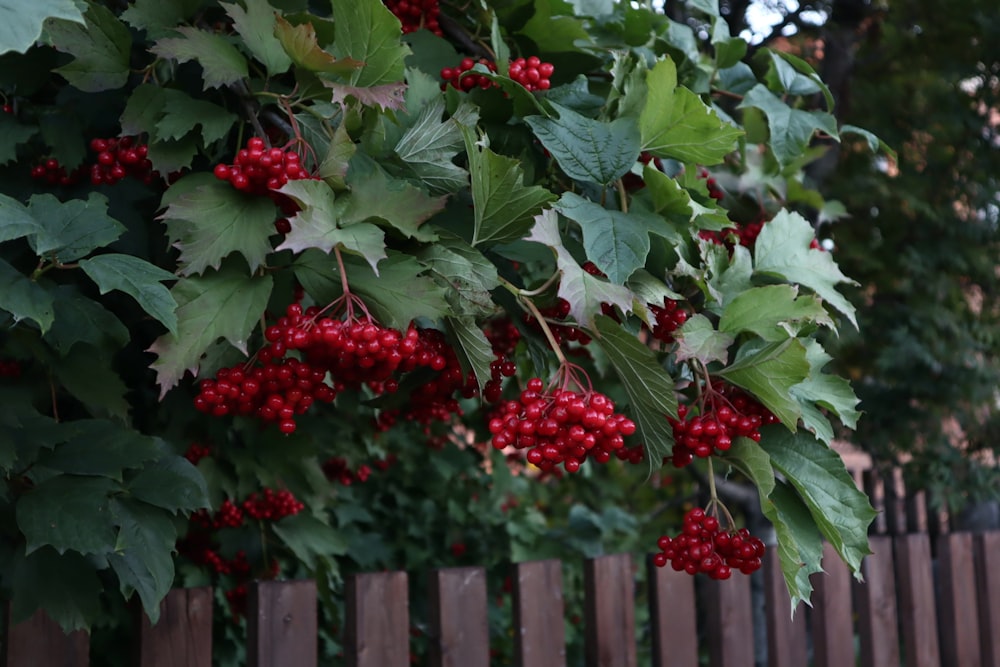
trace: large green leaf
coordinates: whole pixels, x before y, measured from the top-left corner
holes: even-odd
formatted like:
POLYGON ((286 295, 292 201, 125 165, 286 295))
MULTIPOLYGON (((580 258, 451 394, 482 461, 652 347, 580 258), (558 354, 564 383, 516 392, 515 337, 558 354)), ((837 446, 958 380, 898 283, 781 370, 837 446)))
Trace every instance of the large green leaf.
POLYGON ((43 547, 26 555, 20 553, 14 558, 9 575, 11 590, 10 623, 26 622, 40 607, 67 632, 88 628, 91 622, 102 614, 101 596, 104 589, 91 560, 80 554, 73 552, 59 553, 50 547, 43 547))
POLYGON ((150 83, 144 83, 133 89, 130 95, 120 118, 120 123, 123 134, 137 135, 145 133, 153 137, 157 136, 157 123, 162 115, 169 89, 150 83))
POLYGON ((242 254, 253 271, 264 263, 272 248, 269 237, 274 233, 274 221, 277 216, 277 209, 269 198, 249 196, 218 180, 212 180, 173 199, 160 218, 166 223, 169 236, 180 251, 179 263, 181 276, 204 272, 208 267, 219 269, 222 259, 234 252, 242 254))
POLYGON ((673 333, 678 344, 675 354, 678 361, 683 361, 689 359, 697 359, 706 364, 716 361, 727 362, 729 355, 729 349, 735 340, 734 334, 716 330, 707 316, 697 312, 673 333))
POLYGON ((81 8, 74 0, 34 0, 28 3, 22 0, 0 0, 0 55, 12 51, 24 53, 41 37, 44 22, 50 18, 61 19, 83 25, 84 20, 81 8))
POLYGON ((621 118, 608 122, 590 119, 564 107, 551 103, 559 117, 529 116, 523 119, 532 129, 538 139, 568 176, 579 181, 607 184, 621 177, 635 164, 640 152, 640 135, 634 118, 621 118))
POLYGON ((474 222, 473 245, 508 242, 524 237, 531 228, 534 217, 544 205, 555 198, 551 192, 539 186, 526 186, 519 160, 499 155, 486 146, 476 142, 471 128, 462 125, 470 166, 474 212, 474 222))
POLYGON ((164 89, 163 102, 153 135, 159 141, 175 140, 183 138, 195 129, 200 127, 200 133, 205 144, 209 144, 225 137, 238 119, 237 115, 207 100, 193 98, 179 90, 164 89))
POLYGON ((118 577, 122 596, 128 599, 133 591, 137 593, 151 622, 156 623, 159 617, 161 600, 166 596, 174 582, 173 552, 177 536, 175 526, 169 514, 159 509, 128 498, 112 499, 111 511, 119 528, 115 550, 107 559, 118 577))
POLYGON ((342 224, 349 225, 368 220, 381 222, 408 237, 421 241, 432 241, 436 239, 436 233, 428 227, 421 227, 428 219, 444 208, 447 200, 445 196, 433 197, 407 181, 390 177, 371 160, 354 159, 347 175, 347 182, 351 190, 343 216, 342 224))
POLYGON ((39 130, 36 126, 22 124, 10 114, 0 113, 0 165, 7 164, 17 159, 17 148, 31 139, 39 130))
POLYGON ((291 65, 291 59, 282 47, 282 43, 275 37, 276 19, 275 11, 266 0, 245 0, 246 7, 235 4, 220 3, 226 12, 233 20, 233 27, 243 39, 243 43, 253 56, 265 65, 269 75, 275 76, 286 72, 291 65))
POLYGON ((574 193, 564 193, 554 208, 564 216, 578 223, 583 231, 583 244, 588 258, 615 284, 623 284, 640 267, 644 266, 650 247, 649 230, 655 227, 659 221, 657 217, 638 213, 609 210, 574 193))
POLYGON ((298 25, 293 25, 281 16, 276 16, 275 35, 285 51, 296 65, 303 69, 314 72, 322 72, 346 76, 363 67, 365 62, 347 58, 337 58, 320 47, 318 43, 315 27, 310 23, 305 23, 298 25))
POLYGON ((286 517, 272 526, 273 531, 301 562, 311 569, 316 569, 320 563, 332 557, 346 554, 349 550, 349 544, 343 534, 316 517, 305 513, 300 513, 293 516, 286 517))
POLYGON ((16 507, 17 524, 26 539, 28 554, 48 544, 61 553, 71 550, 84 554, 106 554, 113 551, 116 542, 114 528, 109 508, 109 494, 117 488, 117 484, 109 478, 69 475, 57 475, 40 483, 22 496, 16 507))
POLYGON ((489 293, 500 284, 496 266, 481 253, 458 237, 443 234, 436 243, 430 244, 418 253, 419 259, 445 280, 460 295, 461 303, 468 304, 468 308, 460 306, 460 312, 471 313, 485 312, 495 307, 489 293))
POLYGON ((819 299, 811 295, 799 295, 797 287, 789 285, 770 285, 751 288, 733 299, 725 307, 719 322, 719 330, 737 335, 744 332, 750 332, 769 342, 776 342, 798 335, 802 328, 814 323, 833 327, 833 323, 819 299))
POLYGON ((169 333, 159 337, 148 350, 159 356, 151 366, 156 372, 162 395, 176 384, 186 371, 196 372, 202 356, 218 339, 223 338, 246 355, 249 334, 255 328, 266 308, 273 284, 271 276, 249 277, 243 268, 227 266, 218 271, 206 273, 202 276, 183 278, 172 288, 171 293, 177 302, 177 334, 169 333))
POLYGON ((835 286, 840 283, 857 284, 841 272, 830 253, 809 247, 816 234, 808 221, 797 213, 783 210, 763 226, 755 244, 754 253, 754 272, 783 279, 809 288, 843 314, 857 327, 854 306, 836 290, 835 286))
POLYGON ((98 248, 109 244, 118 239, 125 230, 125 226, 107 214, 108 200, 104 195, 91 191, 87 200, 77 199, 61 202, 54 196, 49 194, 34 195, 29 202, 28 212, 42 226, 42 231, 28 238, 34 251, 40 256, 55 256, 60 263, 72 262, 98 248))
POLYGON ((87 344, 74 345, 53 368, 54 377, 61 386, 84 405, 92 415, 100 417, 109 416, 125 422, 131 406, 126 398, 129 389, 113 366, 113 358, 110 353, 102 351, 87 344))
POLYGON ((88 5, 85 15, 85 26, 72 19, 54 19, 47 22, 46 29, 50 43, 58 50, 72 55, 75 60, 55 70, 75 87, 86 92, 97 92, 123 87, 128 79, 132 40, 128 28, 108 9, 101 5, 93 3, 88 5))
POLYGON ((573 11, 572 6, 562 0, 537 0, 534 4, 534 13, 531 18, 518 32, 542 46, 549 52, 571 52, 578 53, 578 42, 589 42, 591 38, 582 20, 571 15, 573 11))
POLYGON ((202 66, 204 89, 222 87, 248 77, 248 66, 245 58, 230 41, 219 35, 192 27, 182 26, 175 29, 182 37, 170 37, 159 39, 149 50, 154 54, 163 58, 173 59, 180 63, 195 61, 202 66))
POLYGON ((834 412, 848 428, 854 428, 860 416, 857 406, 859 401, 847 379, 838 376, 827 374, 822 369, 833 359, 816 340, 807 340, 806 345, 807 359, 810 365, 809 377, 791 389, 792 395, 799 400, 803 408, 803 422, 807 429, 813 432, 821 440, 829 444, 833 437, 833 431, 819 407, 834 412))
POLYGON ((647 96, 639 118, 639 124, 643 149, 655 156, 708 165, 718 164, 735 148, 737 139, 743 135, 743 131, 723 120, 695 94, 686 88, 677 85, 677 72, 673 61, 668 58, 658 62, 647 74, 647 96))
POLYGON ((179 511, 190 512, 210 505, 206 482, 199 470, 186 459, 179 456, 170 456, 145 465, 142 470, 127 480, 126 487, 129 493, 139 500, 175 513, 179 511))
POLYGON ((26 207, 14 199, 0 193, 0 242, 16 239, 35 234, 44 231, 42 225, 30 213, 26 207))
POLYGON ((490 365, 494 359, 492 346, 481 328, 476 323, 472 317, 448 317, 445 321, 449 335, 456 344, 454 348, 463 368, 472 370, 476 377, 477 384, 481 392, 491 377, 490 365))
POLYGON ((0 308, 13 316, 15 322, 27 319, 34 321, 38 326, 43 334, 49 329, 54 320, 54 296, 49 290, 28 278, 1 258, 0 260, 0 308))
POLYGON ((604 315, 596 317, 596 330, 599 335, 594 339, 611 363, 620 379, 629 398, 632 414, 644 443, 651 468, 657 468, 664 456, 669 456, 674 444, 672 429, 666 417, 677 418, 677 400, 672 379, 661 366, 650 349, 633 334, 623 329, 621 325, 604 315))
POLYGON ((86 296, 74 285, 60 285, 50 292, 54 298, 55 321, 43 337, 58 353, 65 354, 77 343, 86 343, 98 349, 112 350, 116 351, 128 343, 131 333, 114 314, 96 301, 86 296))
POLYGON ((333 52, 338 58, 348 58, 365 63, 363 67, 352 72, 349 79, 350 85, 356 87, 370 87, 402 81, 404 77, 405 59, 410 49, 401 42, 401 28, 399 20, 390 12, 380 0, 331 0, 335 25, 333 52))
POLYGON ((800 404, 790 394, 791 387, 799 383, 808 376, 809 368, 804 345, 800 339, 787 339, 782 342, 768 344, 755 349, 721 371, 719 375, 728 381, 750 392, 765 406, 791 431, 795 431, 801 412, 800 404))
POLYGON ((461 106, 453 116, 443 121, 444 103, 438 96, 431 104, 425 105, 414 124, 401 137, 393 150, 409 170, 435 193, 453 193, 469 184, 469 173, 451 160, 462 151, 464 141, 460 125, 475 126, 477 115, 476 108, 470 105, 461 106))
POLYGON ((160 443, 154 438, 144 435, 111 421, 95 419, 72 421, 68 427, 72 434, 61 444, 41 455, 38 460, 39 465, 66 473, 108 477, 120 480, 124 469, 140 467, 144 462, 157 458, 162 452, 160 443))
POLYGON ((124 21, 137 30, 145 30, 150 38, 156 39, 167 34, 180 23, 191 17, 204 4, 204 0, 172 0, 168 3, 161 0, 132 0, 120 16, 124 21))
POLYGON ((861 579, 860 567, 862 558, 871 553, 868 540, 868 527, 877 514, 871 506, 868 497, 857 488, 840 455, 802 430, 793 434, 774 426, 762 428, 761 447, 768 453, 774 466, 796 490, 806 505, 820 531, 855 574, 856 578, 861 579))
POLYGON ((801 157, 816 131, 821 131, 833 138, 838 139, 836 119, 829 112, 813 111, 805 111, 792 108, 768 90, 764 84, 758 84, 745 94, 744 99, 739 103, 739 108, 753 107, 762 110, 767 118, 770 131, 770 145, 775 157, 781 165, 786 165, 801 157))
POLYGON ((134 256, 114 253, 110 253, 79 261, 81 269, 97 284, 101 294, 114 290, 119 290, 133 297, 143 310, 163 324, 171 333, 176 333, 177 321, 175 312, 177 305, 169 290, 161 282, 175 280, 176 276, 146 261, 134 256))

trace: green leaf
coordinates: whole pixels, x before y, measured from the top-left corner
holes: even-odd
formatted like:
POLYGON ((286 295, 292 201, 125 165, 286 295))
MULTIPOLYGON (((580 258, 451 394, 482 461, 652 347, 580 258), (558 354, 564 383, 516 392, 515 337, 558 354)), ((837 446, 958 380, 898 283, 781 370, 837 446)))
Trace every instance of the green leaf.
POLYGON ((271 276, 249 277, 244 270, 233 266, 225 266, 221 270, 179 280, 170 292, 177 302, 177 334, 169 333, 159 337, 148 349, 159 357, 151 366, 157 372, 157 382, 161 388, 161 397, 189 370, 195 372, 204 353, 220 338, 224 338, 243 353, 247 354, 247 340, 265 310, 273 285, 271 276))
POLYGON ((871 506, 868 497, 857 488, 840 455, 805 432, 792 433, 773 427, 767 427, 762 430, 761 447, 768 453, 774 466, 794 487, 806 505, 820 531, 860 580, 860 565, 863 557, 871 553, 867 535, 868 527, 877 514, 871 506))
POLYGON ((342 225, 349 225, 370 220, 381 221, 407 237, 422 241, 433 241, 438 237, 430 227, 420 227, 426 221, 444 208, 447 201, 447 196, 432 197, 422 190, 404 180, 391 178, 371 160, 354 159, 346 178, 351 191, 343 216, 342 225))
POLYGON ((157 56, 174 60, 180 63, 195 61, 201 65, 203 71, 204 89, 222 87, 234 83, 249 76, 246 59, 231 43, 221 36, 189 26, 181 26, 174 30, 183 37, 169 37, 160 39, 148 50, 157 56))
POLYGON ((855 134, 860 136, 866 141, 869 148, 873 153, 877 153, 880 149, 895 160, 896 158, 896 152, 875 134, 862 128, 848 124, 840 126, 840 132, 841 136, 848 134, 855 134))
POLYGON ((270 76, 276 76, 287 71, 293 62, 284 49, 279 39, 275 37, 276 19, 275 11, 266 0, 245 0, 246 9, 237 4, 219 3, 232 19, 234 29, 243 39, 243 43, 253 56, 264 64, 270 76))
POLYGON ((791 387, 799 383, 807 377, 809 370, 804 344, 798 339, 788 339, 782 342, 768 344, 744 356, 718 373, 724 379, 750 392, 780 420, 790 431, 794 431, 801 413, 800 405, 790 394, 791 387))
POLYGON ((373 224, 361 224, 343 225, 340 214, 344 207, 337 204, 333 190, 323 181, 304 179, 290 181, 279 190, 294 200, 301 209, 290 221, 291 229, 277 250, 291 250, 297 253, 314 247, 329 254, 335 247, 362 256, 371 266, 373 271, 378 272, 378 263, 386 257, 384 232, 373 224))
POLYGON ((130 55, 132 43, 130 32, 110 10, 98 4, 89 4, 84 16, 86 24, 82 25, 74 19, 50 19, 46 25, 46 32, 53 47, 58 51, 72 55, 75 59, 68 64, 56 69, 71 85, 85 92, 97 92, 120 88, 126 84, 129 74, 130 55))
POLYGON ((571 13, 573 8, 558 0, 540 0, 534 3, 535 11, 531 18, 518 32, 538 44, 544 46, 546 52, 568 52, 579 53, 577 42, 589 43, 591 39, 582 20, 572 16, 560 15, 560 5, 571 13))
POLYGON ((394 150, 409 171, 428 186, 434 194, 453 193, 467 186, 469 182, 469 173, 451 160, 463 149, 464 141, 460 125, 474 126, 477 119, 476 109, 470 105, 460 107, 452 117, 442 122, 445 102, 439 97, 423 108, 418 118, 399 140, 394 150))
POLYGON ((472 309, 464 309, 460 312, 474 313, 486 311, 494 307, 490 292, 499 285, 499 278, 495 265, 477 250, 458 237, 443 233, 438 242, 428 245, 417 254, 418 258, 446 281, 459 294, 462 301, 472 305, 472 309))
POLYGON ((30 280, 4 260, 0 259, 0 308, 13 315, 15 323, 27 318, 35 322, 43 334, 48 331, 54 320, 54 295, 35 281, 30 280))
POLYGON ((209 144, 225 137, 238 119, 238 116, 209 101, 193 98, 179 90, 166 90, 159 118, 156 123, 154 137, 159 141, 181 139, 198 126, 205 145, 209 144))
POLYGON ((678 86, 676 68, 672 60, 668 58, 658 62, 647 74, 647 96, 639 118, 639 125, 642 142, 642 149, 657 157, 676 159, 683 162, 694 162, 706 165, 718 164, 734 149, 738 138, 743 135, 743 131, 724 121, 694 93, 682 86, 678 86))
POLYGON ((123 133, 129 135, 137 135, 145 133, 155 137, 157 133, 157 124, 163 112, 167 96, 167 90, 156 84, 145 83, 136 87, 131 93, 120 118, 120 123, 123 133))
POLYGON ((10 114, 0 113, 0 165, 5 165, 17 159, 17 147, 29 141, 38 131, 37 127, 21 124, 10 114))
POLYGON ((179 511, 188 512, 210 506, 207 486, 204 478, 197 468, 186 459, 179 456, 170 456, 146 465, 136 474, 127 481, 126 488, 133 497, 146 503, 175 513, 179 511))
POLYGON ((357 146, 351 138, 345 126, 342 124, 337 127, 327 152, 318 168, 320 177, 332 188, 336 191, 347 189, 346 178, 351 159, 357 151, 357 146))
POLYGON ((621 325, 610 318, 602 315, 596 318, 596 330, 599 335, 594 339, 611 363, 622 382, 629 399, 632 414, 644 443, 651 468, 658 467, 663 457, 669 456, 674 444, 672 428, 666 417, 677 418, 677 402, 673 381, 656 359, 652 351, 633 334, 624 330, 621 325))
POLYGON ((144 463, 158 457, 161 453, 161 445, 157 439, 144 435, 111 421, 92 419, 70 421, 69 430, 73 433, 65 442, 42 454, 37 461, 39 465, 65 473, 80 475, 108 477, 121 481, 123 470, 140 467, 144 463))
POLYGON ((675 355, 678 361, 689 359, 697 359, 706 364, 716 361, 727 362, 729 354, 729 348, 735 340, 733 334, 715 330, 709 318, 697 312, 673 333, 678 345, 675 355))
POLYGON ((81 269, 97 284, 101 294, 114 290, 119 290, 133 297, 144 311, 159 321, 172 332, 176 334, 177 320, 175 313, 177 305, 163 281, 175 280, 176 276, 140 258, 128 255, 110 253, 79 261, 81 269))
POLYGON ((475 375, 478 387, 482 393, 486 384, 491 378, 490 364, 494 361, 493 347, 483 331, 476 323, 472 317, 448 317, 445 321, 450 337, 457 343, 454 348, 464 371, 472 370, 475 375))
POLYGON ((58 352, 64 355, 77 343, 86 343, 98 349, 108 348, 117 350, 126 345, 131 337, 129 331, 116 316, 98 302, 85 296, 75 285, 59 285, 50 292, 54 298, 55 320, 43 338, 58 352))
POLYGON ((274 232, 274 221, 277 216, 276 208, 270 199, 245 194, 216 179, 205 184, 174 199, 160 217, 167 225, 168 234, 180 252, 180 275, 202 274, 208 267, 219 269, 222 259, 235 252, 244 256, 252 271, 261 266, 272 249, 270 237, 274 232))
POLYGON ((719 17, 720 15, 718 0, 687 0, 686 5, 691 8, 702 12, 712 17, 719 17))
POLYGON ((779 164, 785 166, 802 156, 816 131, 821 131, 839 141, 839 137, 835 118, 829 112, 794 110, 768 90, 764 84, 758 84, 746 93, 738 108, 756 107, 765 113, 770 131, 770 139, 769 144, 779 164))
POLYGON ((833 112, 834 106, 834 99, 832 93, 809 63, 795 55, 786 52, 767 49, 763 49, 761 53, 767 53, 770 57, 767 79, 768 83, 772 84, 772 89, 777 88, 776 92, 786 92, 790 94, 802 96, 812 95, 818 92, 822 93, 826 101, 827 111, 833 112))
POLYGON ((797 213, 782 210, 762 228, 754 247, 754 273, 772 276, 808 287, 844 315, 857 327, 854 306, 834 288, 841 283, 857 284, 842 273, 834 261, 830 253, 808 247, 816 234, 807 220, 797 213))
POLYGON ((315 28, 311 23, 304 23, 300 25, 293 25, 281 16, 276 16, 275 36, 291 59, 298 67, 308 71, 335 74, 347 76, 364 66, 365 62, 347 58, 339 59, 321 48, 318 43, 315 28))
POLYGON ((820 428, 825 425, 825 418, 812 404, 820 406, 835 413, 847 427, 854 429, 861 414, 856 408, 859 401, 852 388, 849 381, 839 376, 823 373, 822 369, 833 359, 816 340, 807 340, 806 345, 806 357, 810 365, 809 376, 802 382, 792 387, 791 394, 803 404, 803 419, 805 426, 828 445, 832 439, 832 430, 827 431, 828 437, 820 437, 820 428))
POLYGON ((128 599, 133 591, 138 593, 144 609, 151 622, 155 623, 159 620, 160 603, 172 587, 174 580, 173 550, 177 538, 176 529, 169 515, 161 510, 127 498, 112 500, 111 509, 119 529, 114 553, 109 554, 108 561, 118 577, 122 596, 128 599))
POLYGON ((834 324, 819 299, 811 295, 799 296, 797 287, 790 285, 770 285, 761 287, 755 287, 743 292, 725 305, 719 324, 719 330, 737 335, 744 332, 750 332, 769 342, 778 342, 790 337, 796 337, 805 325, 819 324, 834 328, 834 324))
POLYGON ((310 570, 314 570, 323 562, 334 556, 340 556, 348 553, 349 545, 344 535, 318 518, 305 512, 283 518, 272 525, 272 530, 301 562, 310 570))
POLYGON ((474 211, 474 222, 473 245, 503 243, 521 238, 531 229, 533 218, 543 206, 555 198, 551 192, 539 186, 526 186, 519 160, 499 155, 481 143, 476 144, 471 127, 462 126, 470 165, 474 211))
POLYGON ((579 181, 607 184, 621 177, 635 164, 640 152, 640 134, 633 118, 619 118, 609 123, 591 119, 556 104, 549 103, 559 115, 557 119, 540 116, 529 116, 524 119, 544 147, 550 152, 561 168, 569 177, 579 181))
POLYGON ((76 398, 95 416, 110 416, 124 421, 128 419, 130 405, 126 397, 128 388, 113 367, 111 355, 85 344, 80 344, 73 347, 52 369, 56 380, 72 395, 76 398))
POLYGON ((28 619, 40 607, 67 632, 87 628, 93 620, 102 614, 101 598, 103 587, 91 560, 80 554, 71 551, 61 554, 49 547, 43 547, 25 556, 19 553, 15 558, 10 571, 11 593, 10 623, 19 623, 28 619))
POLYGON ((84 20, 80 6, 72 0, 35 0, 27 3, 22 0, 0 0, 0 54, 12 51, 24 54, 41 37, 43 26, 46 20, 51 18, 72 21, 82 25, 84 20))
POLYGON ((126 229, 124 225, 107 215, 108 200, 104 195, 91 191, 87 200, 73 199, 63 203, 51 194, 35 194, 28 203, 28 212, 42 226, 42 231, 28 238, 33 250, 40 256, 56 256, 61 263, 72 262, 88 254, 95 249, 111 243, 119 238, 126 229))
POLYGON ((0 193, 0 242, 21 238, 43 231, 42 225, 31 215, 26 207, 14 199, 0 193))
POLYGON ((179 140, 175 141, 155 141, 150 143, 148 147, 148 158, 158 172, 168 174, 190 169, 194 158, 199 151, 199 143, 196 136, 190 134, 179 140))
POLYGON ((364 63, 364 67, 353 71, 349 78, 350 85, 356 87, 369 87, 402 81, 404 77, 405 59, 410 49, 401 42, 401 27, 399 21, 380 0, 331 0, 335 25, 333 52, 338 58, 348 58, 364 63))
POLYGON ((137 30, 145 30, 152 39, 158 38, 189 18, 203 5, 203 0, 173 0, 166 2, 159 0, 133 0, 121 15, 121 19, 137 30))
POLYGON ((609 210, 574 193, 565 193, 554 207, 562 215, 578 223, 583 231, 583 242, 587 257, 607 276, 609 281, 616 284, 623 284, 640 267, 644 266, 650 248, 649 229, 659 222, 658 218, 633 212, 627 213, 609 210))
POLYGON ((625 314, 632 311, 633 296, 628 289, 591 275, 583 270, 563 244, 559 232, 558 217, 552 209, 546 209, 536 217, 531 234, 527 239, 548 246, 555 254, 557 267, 561 273, 558 291, 558 296, 566 300, 570 305, 570 314, 578 324, 593 329, 595 325, 595 317, 602 312, 601 305, 605 303, 620 308, 625 314))
POLYGON ((28 554, 48 544, 61 554, 69 549, 84 554, 105 554, 114 550, 115 534, 110 511, 108 495, 118 487, 113 480, 103 477, 90 477, 70 475, 58 475, 42 482, 22 495, 16 507, 16 517, 18 526, 26 538, 28 554))

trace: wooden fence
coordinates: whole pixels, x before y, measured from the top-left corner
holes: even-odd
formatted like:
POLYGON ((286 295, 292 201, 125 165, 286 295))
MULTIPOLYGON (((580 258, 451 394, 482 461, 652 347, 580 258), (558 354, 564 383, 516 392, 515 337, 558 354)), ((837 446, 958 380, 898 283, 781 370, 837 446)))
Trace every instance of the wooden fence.
MULTIPOLYGON (((814 575, 813 607, 792 615, 775 553, 766 556, 763 574, 768 667, 897 667, 1000 667, 1000 532, 941 534, 933 543, 927 533, 872 537, 873 555, 864 561, 865 584, 856 583, 828 545, 824 560, 827 573, 814 575)), ((653 667, 697 667, 705 655, 711 667, 753 667, 755 656, 750 578, 739 575, 720 583, 646 565, 642 574, 631 556, 622 554, 589 559, 584 564, 585 663, 589 667, 637 667, 637 635, 651 644, 653 667), (649 604, 649 628, 636 628, 636 593, 643 585, 649 604)), ((347 580, 343 663, 350 667, 410 667, 408 575, 402 571, 355 575, 347 580)), ((317 593, 314 581, 259 582, 250 589, 246 658, 249 667, 317 667, 317 593)), ((486 575, 481 568, 440 569, 431 573, 429 591, 429 664, 435 667, 487 667, 490 663, 486 575)), ((561 562, 550 560, 513 564, 513 652, 520 667, 565 667, 565 616, 564 604, 561 562)), ((133 665, 144 667, 209 667, 212 663, 212 591, 206 588, 174 590, 164 602, 161 620, 155 627, 140 619, 133 665)), ((89 636, 81 632, 66 635, 41 613, 5 631, 2 667, 80 667, 89 665, 89 636)))

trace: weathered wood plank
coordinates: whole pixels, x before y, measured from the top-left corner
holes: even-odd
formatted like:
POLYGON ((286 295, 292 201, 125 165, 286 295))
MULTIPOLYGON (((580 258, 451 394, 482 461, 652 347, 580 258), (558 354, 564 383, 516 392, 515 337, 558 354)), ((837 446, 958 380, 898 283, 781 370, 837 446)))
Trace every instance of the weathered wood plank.
POLYGON ((513 577, 514 633, 515 660, 518 667, 566 667, 565 633, 561 562, 557 560, 543 560, 515 564, 513 577))
POLYGON ((971 533, 954 533, 939 537, 938 545, 939 623, 941 630, 941 650, 944 664, 965 667, 981 667, 979 651, 979 623, 973 551, 973 537, 971 533))
POLYGON ((876 470, 873 468, 864 470, 862 473, 863 491, 868 497, 873 507, 878 513, 870 525, 869 530, 869 534, 885 534, 887 530, 887 526, 884 485, 882 478, 876 470))
MULTIPOLYGON (((89 667, 89 635, 83 631, 77 631, 67 634, 62 631, 61 627, 46 614, 40 610, 26 620, 13 626, 6 626, 3 640, 2 667, 89 667)), ((10 619, 10 607, 8 603, 5 616, 10 619)))
POLYGON ((669 567, 656 567, 650 557, 647 561, 647 575, 649 583, 649 598, 653 667, 697 667, 699 663, 696 624, 696 609, 694 577, 682 572, 678 572, 669 567))
POLYGON ((789 594, 781 571, 781 567, 776 547, 769 547, 763 562, 765 585, 765 602, 769 667, 802 667, 808 664, 806 613, 804 604, 800 604, 793 616, 789 594))
POLYGON ((466 567, 433 570, 431 574, 429 596, 431 640, 430 647, 430 664, 434 667, 489 667, 490 655, 490 642, 487 609, 487 590, 485 569, 480 567, 466 567))
POLYGON ((894 539, 896 562, 899 624, 904 652, 904 666, 909 667, 941 667, 930 541, 927 534, 911 534, 894 539))
POLYGON ((823 565, 825 573, 816 573, 812 578, 815 590, 813 598, 814 604, 811 622, 814 650, 814 663, 816 667, 854 667, 855 663, 854 638, 851 597, 851 576, 848 569, 831 545, 824 543, 823 565))
POLYGON ((750 578, 735 571, 730 579, 722 581, 704 580, 706 611, 708 626, 705 630, 709 638, 709 664, 713 667, 753 667, 755 650, 751 601, 750 578))
POLYGON ((317 614, 317 594, 315 581, 311 580, 293 581, 255 581, 250 586, 248 601, 247 628, 247 667, 280 667, 293 664, 297 667, 315 667, 318 659, 317 614))
POLYGON ((347 579, 345 607, 346 616, 344 646, 347 667, 410 667, 409 634, 409 618, 407 576, 405 572, 384 572, 353 575, 347 579))
POLYGON ((983 667, 1000 667, 1000 532, 993 531, 977 535, 975 542, 976 570, 979 594, 979 626, 981 642, 981 656, 983 667))
POLYGON ((137 645, 137 667, 212 667, 213 592, 211 587, 172 589, 161 603, 159 620, 154 626, 140 606, 136 605, 137 625, 139 629, 137 645))
POLYGON ((586 667, 637 667, 637 654, 635 640, 634 578, 632 560, 630 554, 616 554, 586 560, 584 569, 586 630, 585 637, 586 667))
POLYGON ((866 557, 862 563, 863 583, 855 581, 855 595, 858 614, 858 630, 860 637, 860 667, 897 667, 900 663, 899 638, 898 634, 895 577, 892 547, 892 538, 884 536, 870 538, 873 554, 866 557))

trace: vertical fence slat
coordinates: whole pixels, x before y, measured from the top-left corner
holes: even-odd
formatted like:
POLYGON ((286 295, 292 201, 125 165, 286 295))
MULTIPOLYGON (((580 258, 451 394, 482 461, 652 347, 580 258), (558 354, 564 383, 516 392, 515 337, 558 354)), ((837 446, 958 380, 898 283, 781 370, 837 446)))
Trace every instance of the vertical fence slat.
POLYGON ((905 508, 903 501, 905 494, 903 488, 902 469, 893 466, 888 472, 884 479, 886 530, 891 535, 903 534, 906 530, 905 508))
POLYGON ((769 547, 763 563, 765 586, 765 602, 769 667, 802 667, 807 664, 807 642, 806 611, 803 604, 798 605, 793 617, 788 590, 783 577, 776 547, 769 547))
POLYGON ((814 574, 812 578, 815 589, 813 614, 811 623, 814 641, 814 660, 816 667, 854 667, 855 660, 851 597, 851 574, 831 545, 824 544, 823 565, 826 572, 814 574))
POLYGON ((931 549, 928 534, 911 534, 894 539, 896 560, 899 623, 903 641, 904 663, 907 667, 941 667, 931 549))
POLYGON ((489 667, 490 643, 487 610, 487 591, 485 570, 480 567, 464 567, 432 570, 429 595, 431 637, 430 654, 431 667, 489 667))
POLYGON ((213 592, 210 587, 171 590, 161 603, 159 621, 153 626, 139 604, 136 607, 139 627, 137 654, 137 667, 212 667, 212 657, 213 592))
POLYGON ((976 569, 979 592, 979 626, 981 642, 981 654, 983 667, 1000 667, 1000 532, 993 531, 977 535, 975 542, 976 569))
POLYGON ((515 662, 519 667, 566 667, 565 633, 561 562, 557 560, 538 561, 519 563, 514 566, 513 606, 515 662))
POLYGON ((653 667, 697 667, 699 663, 696 624, 696 610, 694 577, 682 572, 677 572, 669 567, 656 567, 650 557, 647 561, 647 572, 649 584, 650 623, 653 657, 653 667))
POLYGON ((346 586, 346 614, 344 648, 347 667, 410 667, 409 634, 409 619, 407 577, 406 572, 385 572, 354 575, 348 578, 346 586))
MULTIPOLYGON (((77 631, 67 634, 62 631, 61 627, 46 614, 40 610, 29 618, 22 622, 12 626, 6 624, 2 655, 4 667, 89 667, 89 635, 83 631, 77 631)), ((5 616, 10 619, 10 607, 8 603, 5 616)))
POLYGON ((315 580, 300 580, 283 582, 273 581, 256 581, 251 584, 248 602, 247 635, 247 651, 248 667, 277 667, 283 665, 294 665, 298 667, 315 667, 318 659, 317 618, 317 594, 315 580))
POLYGON ((941 632, 941 647, 944 664, 965 667, 980 667, 979 644, 979 630, 973 548, 973 537, 971 533, 954 533, 941 537, 938 544, 938 576, 940 589, 939 608, 939 621, 941 632))
POLYGON ((706 632, 710 638, 709 647, 709 664, 713 667, 753 667, 755 650, 751 601, 750 578, 736 571, 729 580, 719 581, 708 579, 703 580, 706 603, 706 615, 709 620, 706 632))
POLYGON ((637 667, 634 615, 634 580, 631 556, 627 554, 617 554, 585 560, 584 578, 585 584, 585 613, 586 623, 585 646, 586 663, 588 667, 637 667))
POLYGON ((883 481, 876 469, 872 468, 862 471, 863 491, 868 497, 873 507, 878 513, 869 528, 869 534, 884 534, 887 528, 884 486, 883 481))
POLYGON ((855 582, 860 640, 860 667, 897 667, 900 663, 899 638, 898 634, 895 577, 891 537, 880 536, 870 539, 873 554, 866 557, 861 565, 865 583, 855 582))

